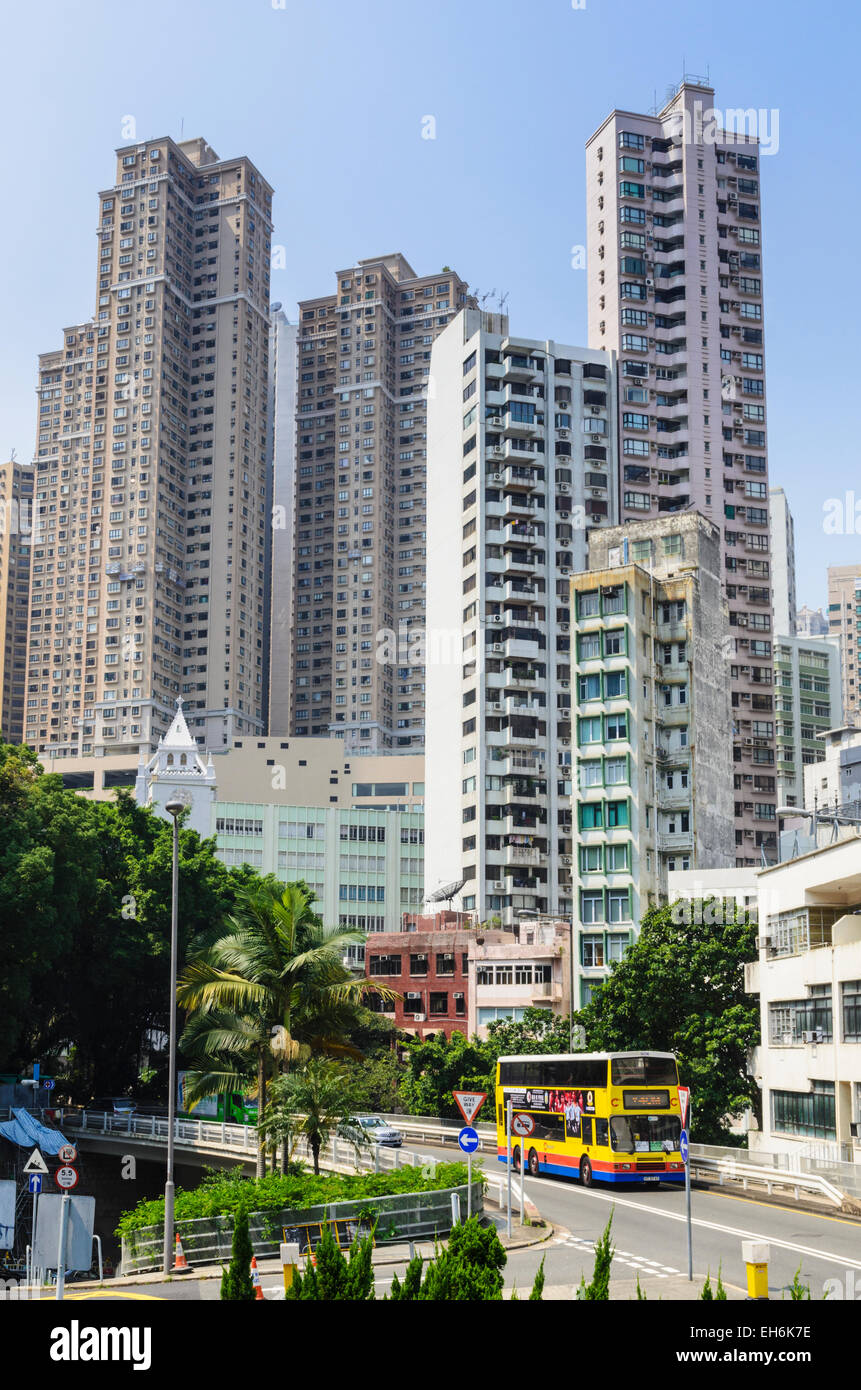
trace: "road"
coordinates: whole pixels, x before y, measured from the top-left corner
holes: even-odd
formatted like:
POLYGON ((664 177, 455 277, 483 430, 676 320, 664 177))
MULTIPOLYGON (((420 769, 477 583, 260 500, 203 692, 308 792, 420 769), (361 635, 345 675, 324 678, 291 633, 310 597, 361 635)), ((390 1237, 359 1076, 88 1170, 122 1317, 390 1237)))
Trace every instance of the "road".
MULTIPOLYGON (((579 1183, 553 1177, 526 1178, 526 1192, 544 1217, 568 1233, 552 1245, 510 1254, 505 1279, 523 1288, 532 1278, 544 1249, 547 1254, 545 1269, 548 1284, 579 1283, 581 1272, 590 1278, 593 1262, 592 1245, 613 1212, 614 1269, 630 1278, 639 1277, 658 1283, 664 1273, 688 1272, 684 1187, 659 1186, 646 1189, 581 1188, 579 1183)), ((861 1222, 836 1215, 823 1215, 777 1205, 768 1200, 694 1189, 692 1199, 694 1272, 701 1280, 709 1269, 714 1281, 720 1266, 727 1281, 743 1286, 746 1280, 740 1245, 743 1239, 763 1239, 770 1243, 769 1288, 777 1299, 799 1269, 814 1298, 822 1298, 825 1280, 836 1279, 861 1294, 861 1222)), ((433 1158, 452 1158, 452 1149, 418 1144, 417 1151, 433 1158)), ((482 1165, 490 1177, 506 1171, 487 1154, 482 1165)))
MULTIPOLYGON (((526 1178, 526 1193, 545 1218, 557 1228, 554 1237, 545 1244, 509 1253, 505 1282, 527 1293, 543 1255, 547 1285, 577 1285, 584 1274, 588 1282, 594 1263, 593 1248, 612 1212, 615 1277, 633 1281, 638 1275, 649 1297, 660 1297, 661 1280, 688 1271, 684 1188, 661 1186, 645 1189, 580 1188, 579 1183, 552 1177, 526 1178)), ((695 1189, 692 1194, 694 1284, 692 1296, 697 1297, 707 1271, 715 1284, 719 1268, 726 1282, 743 1287, 746 1279, 740 1244, 745 1239, 764 1239, 770 1244, 769 1286, 771 1298, 779 1300, 800 1266, 800 1280, 810 1286, 813 1299, 823 1299, 825 1280, 838 1280, 845 1298, 861 1295, 861 1222, 836 1215, 826 1215, 780 1206, 765 1199, 695 1189)), ((208 1301, 219 1297, 219 1281, 189 1279, 144 1286, 147 1294, 172 1300, 208 1301)), ((404 1265, 380 1267, 375 1281, 379 1297, 387 1293, 395 1269, 401 1276, 404 1265)), ((420 1144, 413 1149, 430 1159, 453 1159, 452 1148, 420 1144)), ((264 1293, 271 1299, 281 1288, 279 1275, 263 1275, 264 1293)), ((506 1171, 486 1154, 481 1163, 491 1177, 506 1171)))

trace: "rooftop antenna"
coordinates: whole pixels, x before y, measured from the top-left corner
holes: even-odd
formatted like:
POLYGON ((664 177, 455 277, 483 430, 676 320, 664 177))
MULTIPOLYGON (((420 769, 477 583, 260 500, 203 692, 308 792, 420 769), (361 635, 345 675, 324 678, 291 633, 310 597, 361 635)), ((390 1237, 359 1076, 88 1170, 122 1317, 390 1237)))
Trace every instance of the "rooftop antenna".
POLYGON ((181 141, 182 141, 184 133, 184 117, 182 117, 181 120, 181 141))
POLYGON ((500 315, 504 313, 510 294, 510 292, 505 292, 505 294, 500 294, 498 302, 498 311, 500 315))
POLYGON ((15 448, 12 448, 10 456, 10 462, 14 463, 16 460, 16 452, 15 448))

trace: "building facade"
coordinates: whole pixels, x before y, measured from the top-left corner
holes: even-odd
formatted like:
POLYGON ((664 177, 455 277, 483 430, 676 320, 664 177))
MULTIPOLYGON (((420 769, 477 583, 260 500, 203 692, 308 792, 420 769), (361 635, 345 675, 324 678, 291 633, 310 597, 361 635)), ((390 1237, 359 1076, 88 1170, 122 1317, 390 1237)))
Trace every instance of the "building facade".
POLYGON ((861 648, 861 564, 833 566, 828 567, 828 613, 829 635, 838 639, 840 646, 843 693, 843 718, 846 723, 858 724, 861 713, 861 666, 858 661, 861 648))
POLYGON ((824 819, 837 808, 844 808, 846 812, 861 816, 861 730, 851 725, 843 727, 836 726, 819 734, 820 756, 803 768, 804 809, 821 811, 824 819))
MULTIPOLYGON (((618 354, 620 520, 695 509, 720 528, 730 628, 736 658, 730 665, 730 683, 739 703, 732 741, 737 773, 752 780, 764 774, 741 702, 771 701, 773 665, 766 425, 759 148, 755 138, 723 129, 710 86, 686 79, 657 116, 614 110, 587 143, 589 345, 618 354)), ((738 865, 754 865, 755 817, 742 809, 735 828, 738 865)))
POLYGON ((34 539, 33 488, 33 469, 11 460, 0 465, 0 734, 9 743, 21 743, 23 739, 25 704, 31 548, 34 539))
POLYGON ((842 697, 839 644, 831 638, 819 640, 779 635, 775 638, 775 706, 778 802, 780 806, 805 806, 804 783, 806 766, 823 762, 825 757, 824 734, 842 723, 842 697))
POLYGON ((287 735, 290 727, 290 699, 292 686, 290 660, 293 637, 294 610, 293 557, 296 494, 296 411, 298 326, 290 324, 279 303, 272 306, 270 330, 269 449, 272 496, 270 580, 267 593, 268 613, 266 621, 269 685, 268 692, 267 729, 270 734, 287 735))
POLYGON ((861 844, 857 835, 759 873, 759 960, 745 967, 746 988, 760 997, 762 1042, 752 1055, 750 1069, 762 1088, 762 1130, 749 1135, 750 1146, 766 1152, 861 1163, 861 844))
POLYGON ((222 161, 203 139, 175 142, 164 137, 119 149, 115 184, 99 195, 96 309, 92 320, 65 330, 62 348, 40 356, 38 427, 34 466, 41 539, 33 548, 26 717, 26 742, 58 756, 121 750, 153 752, 171 723, 177 695, 185 697, 191 731, 211 746, 228 745, 234 735, 263 730, 265 691, 264 594, 268 528, 267 437, 268 319, 272 189, 246 157, 222 161))
POLYGON ((336 275, 336 292, 300 303, 299 363, 293 581, 295 614, 290 655, 290 732, 296 736, 334 734, 345 741, 351 752, 423 751, 425 735, 425 680, 421 649, 425 623, 425 598, 428 387, 432 342, 467 301, 467 284, 449 269, 419 277, 401 254, 366 259, 336 275), (398 644, 390 659, 378 660, 381 648, 398 644))
POLYGON ((804 604, 797 612, 796 621, 796 635, 802 637, 817 637, 829 635, 829 621, 821 609, 813 610, 804 604))
POLYGON ((434 345, 428 431, 427 871, 426 892, 462 878, 462 907, 511 929, 520 916, 543 914, 564 918, 572 911, 571 808, 570 574, 586 563, 586 527, 604 525, 615 508, 613 368, 609 355, 553 342, 511 337, 507 317, 467 309, 447 328, 434 345))
MULTIPOLYGON (((734 768, 729 734, 732 716, 726 671, 727 609, 721 593, 720 540, 716 526, 702 517, 688 514, 604 529, 590 534, 589 569, 572 577, 572 740, 574 747, 571 860, 578 888, 575 905, 577 994, 583 1004, 635 937, 645 912, 667 900, 669 874, 674 871, 728 867, 734 863, 734 799, 763 796, 770 782, 746 785, 734 768)), ((758 806, 760 836, 774 833, 766 802, 758 806)))
POLYGON ((772 566, 772 593, 775 636, 795 636, 797 629, 794 522, 783 487, 769 490, 769 508, 772 566))

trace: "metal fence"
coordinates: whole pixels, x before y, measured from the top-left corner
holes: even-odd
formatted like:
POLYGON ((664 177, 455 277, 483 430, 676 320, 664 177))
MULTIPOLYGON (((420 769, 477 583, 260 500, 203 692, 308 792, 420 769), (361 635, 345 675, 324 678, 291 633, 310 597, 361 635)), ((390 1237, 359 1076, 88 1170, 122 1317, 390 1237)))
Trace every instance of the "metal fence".
MULTIPOLYGON (((452 1188, 338 1202, 300 1210, 286 1209, 249 1215, 249 1232, 255 1256, 277 1258, 284 1232, 321 1230, 324 1224, 333 1223, 339 1243, 374 1224, 376 1246, 447 1237, 453 1225, 452 1196, 457 1194, 463 1216, 467 1210, 468 1188, 464 1185, 452 1188)), ((175 1221, 185 1255, 192 1267, 229 1262, 234 1222, 232 1215, 175 1221)), ((121 1274, 126 1275, 161 1269, 163 1254, 163 1226, 147 1226, 122 1239, 121 1274)), ((474 1216, 483 1214, 483 1185, 481 1180, 472 1183, 471 1205, 474 1216)), ((311 1249, 316 1247, 316 1236, 311 1235, 311 1249)))
POLYGON ((707 1145, 691 1145, 691 1157, 715 1161, 730 1181, 734 1165, 742 1165, 751 1169, 762 1169, 783 1174, 822 1178, 847 1196, 861 1200, 861 1164, 840 1162, 792 1153, 785 1153, 707 1145))

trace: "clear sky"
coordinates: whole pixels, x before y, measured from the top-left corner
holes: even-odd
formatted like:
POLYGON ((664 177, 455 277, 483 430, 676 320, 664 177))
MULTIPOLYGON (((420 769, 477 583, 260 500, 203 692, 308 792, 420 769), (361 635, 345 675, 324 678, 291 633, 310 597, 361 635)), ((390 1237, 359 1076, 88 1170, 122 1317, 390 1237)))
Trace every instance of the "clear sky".
POLYGON ((587 0, 581 9, 568 0, 116 0, 44 0, 5 7, 0 120, 4 138, 4 212, 0 225, 4 289, 0 339, 0 453, 29 460, 34 445, 36 354, 60 345, 62 327, 91 317, 95 308, 96 192, 114 180, 113 149, 124 143, 124 119, 134 118, 137 139, 205 135, 222 158, 248 153, 276 189, 274 242, 286 248, 286 269, 273 272, 272 293, 293 317, 297 299, 332 291, 334 270, 363 257, 400 249, 422 275, 448 264, 480 290, 507 291, 513 333, 586 344, 585 271, 572 269, 572 248, 584 242, 584 142, 613 107, 648 110, 686 71, 711 76, 718 108, 753 107, 779 112, 779 152, 762 162, 770 462, 771 483, 785 487, 796 523, 799 604, 824 605, 826 564, 861 561, 861 480, 852 414, 861 396, 855 350, 860 179, 848 154, 858 138, 859 10, 847 0, 814 4, 772 0, 587 0), (859 499, 858 534, 829 534, 824 527, 824 505, 855 488, 859 499), (426 116, 435 118, 435 139, 422 139, 426 116))

